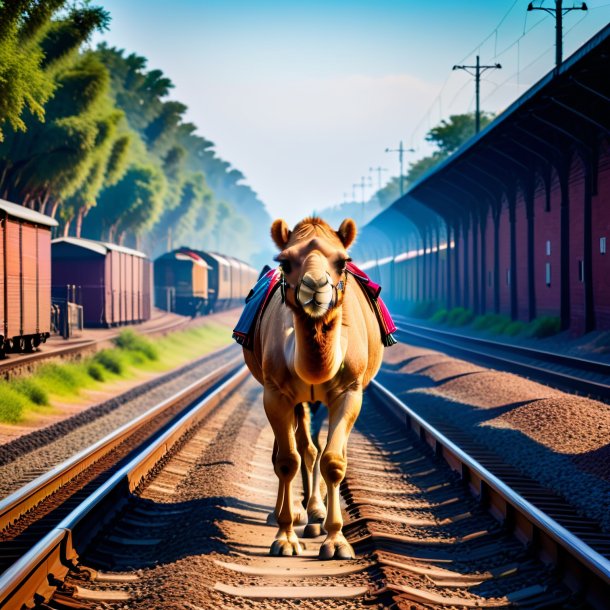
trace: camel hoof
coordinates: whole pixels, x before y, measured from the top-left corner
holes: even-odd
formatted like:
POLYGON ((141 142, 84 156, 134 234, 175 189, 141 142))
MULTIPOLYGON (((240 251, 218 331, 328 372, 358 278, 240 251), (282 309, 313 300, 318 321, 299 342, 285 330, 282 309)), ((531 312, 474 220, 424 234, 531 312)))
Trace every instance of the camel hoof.
POLYGON ((341 539, 329 540, 325 541, 321 547, 319 553, 319 559, 324 560, 329 560, 333 559, 340 560, 355 559, 355 553, 353 548, 342 536, 341 539))
POLYGON ((270 555, 275 556, 285 556, 302 555, 302 550, 301 546, 298 541, 298 540, 276 539, 272 544, 270 548, 270 555))
POLYGON ((321 523, 309 523, 304 527, 303 538, 315 538, 321 535, 324 531, 321 523))

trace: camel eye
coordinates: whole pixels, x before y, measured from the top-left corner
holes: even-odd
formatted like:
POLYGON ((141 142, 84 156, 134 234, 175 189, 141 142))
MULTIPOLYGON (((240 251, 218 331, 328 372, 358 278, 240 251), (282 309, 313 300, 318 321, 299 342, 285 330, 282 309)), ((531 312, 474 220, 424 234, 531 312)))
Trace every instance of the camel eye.
POLYGON ((349 258, 345 259, 342 259, 337 262, 337 271, 341 273, 345 271, 348 262, 352 260, 349 258))

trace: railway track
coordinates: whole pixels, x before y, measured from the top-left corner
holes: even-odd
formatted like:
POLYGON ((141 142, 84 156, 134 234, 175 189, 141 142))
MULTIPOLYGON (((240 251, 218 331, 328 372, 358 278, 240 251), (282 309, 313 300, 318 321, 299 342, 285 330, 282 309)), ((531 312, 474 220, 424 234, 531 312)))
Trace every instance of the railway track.
MULTIPOLYGON (((0 501, 0 573, 5 574, 13 568, 16 561, 28 553, 36 544, 61 523, 74 507, 85 501, 122 467, 135 452, 144 450, 178 419, 189 405, 211 391, 241 366, 241 355, 230 360, 198 381, 193 383, 54 468, 0 501)), ((3 599, 0 595, 0 608, 3 599)))
POLYGON ((260 388, 242 368, 185 413, 143 451, 134 456, 69 513, 0 577, 0 607, 90 608, 95 607, 172 608, 179 607, 352 608, 389 607, 401 608, 460 607, 606 607, 610 573, 608 538, 570 517, 571 532, 555 518, 563 514, 556 500, 540 508, 530 500, 541 491, 503 471, 504 481, 478 460, 417 415, 377 382, 371 388, 348 450, 348 475, 342 487, 346 518, 344 532, 357 551, 356 561, 320 562, 315 558, 323 537, 305 541, 305 556, 274 558, 267 555, 275 530, 266 525, 266 515, 273 508, 276 484, 270 461, 272 436, 263 413, 260 388))
POLYGON ((448 353, 494 368, 524 375, 565 391, 574 392, 608 401, 610 397, 610 364, 598 361, 555 353, 496 341, 477 337, 468 336, 444 330, 416 324, 399 317, 399 332, 412 343, 439 348, 448 353))
POLYGON ((75 339, 66 344, 61 343, 52 347, 47 343, 45 349, 30 353, 11 354, 0 361, 0 375, 7 376, 22 370, 26 370, 43 361, 54 358, 71 358, 80 354, 92 352, 102 345, 107 344, 117 337, 121 331, 127 328, 133 328, 139 333, 145 335, 163 334, 185 328, 191 322, 190 318, 179 318, 172 316, 167 320, 165 314, 145 326, 126 326, 117 328, 114 332, 107 332, 98 338, 82 339, 75 339))

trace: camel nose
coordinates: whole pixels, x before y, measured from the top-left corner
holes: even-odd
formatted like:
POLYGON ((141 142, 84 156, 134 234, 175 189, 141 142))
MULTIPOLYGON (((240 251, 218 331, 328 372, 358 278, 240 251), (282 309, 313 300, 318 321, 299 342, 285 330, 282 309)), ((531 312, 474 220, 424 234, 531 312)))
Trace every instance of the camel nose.
POLYGON ((315 291, 323 290, 325 286, 329 283, 328 275, 325 273, 319 273, 315 275, 309 272, 304 274, 301 282, 311 289, 315 291))
POLYGON ((329 276, 325 273, 318 277, 308 272, 302 277, 297 296, 298 301, 306 312, 313 317, 319 317, 325 314, 331 306, 332 300, 332 285, 329 276))

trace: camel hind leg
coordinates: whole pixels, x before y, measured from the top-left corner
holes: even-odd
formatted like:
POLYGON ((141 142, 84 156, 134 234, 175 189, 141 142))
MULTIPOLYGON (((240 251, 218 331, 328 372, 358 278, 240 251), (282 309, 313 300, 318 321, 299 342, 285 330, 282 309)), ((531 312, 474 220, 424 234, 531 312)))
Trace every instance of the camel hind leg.
POLYGON ((322 533, 322 524, 326 516, 326 511, 320 489, 320 463, 319 434, 325 413, 318 402, 312 423, 310 403, 303 403, 296 408, 297 422, 296 438, 298 451, 301 457, 301 472, 303 480, 304 501, 307 511, 307 525, 304 532, 304 537, 316 537, 322 533))

